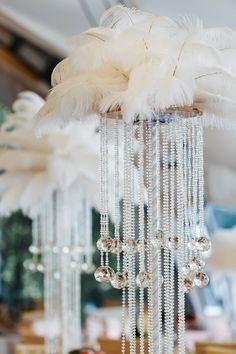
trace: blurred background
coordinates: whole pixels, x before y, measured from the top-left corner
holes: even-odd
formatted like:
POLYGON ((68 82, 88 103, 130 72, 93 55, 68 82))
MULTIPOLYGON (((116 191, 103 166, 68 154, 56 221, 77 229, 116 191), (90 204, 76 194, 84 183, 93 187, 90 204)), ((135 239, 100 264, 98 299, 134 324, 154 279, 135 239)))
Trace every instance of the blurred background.
MULTIPOLYGON (((2 121, 9 110, 18 93, 24 90, 32 90, 45 97, 50 87, 50 76, 54 67, 71 49, 66 40, 72 35, 98 25, 100 16, 107 8, 118 3, 139 8, 146 11, 177 18, 181 15, 195 15, 200 17, 206 26, 217 26, 230 27, 236 31, 236 0, 136 0, 131 1, 99 0, 0 0, 0 120, 2 121)), ((209 269, 211 276, 211 284, 201 292, 196 291, 187 298, 187 309, 188 327, 187 340, 189 348, 193 350, 195 341, 207 339, 220 340, 236 339, 236 263, 235 259, 236 249, 236 144, 233 132, 208 130, 205 134, 205 150, 206 228, 209 235, 213 240, 213 249, 208 260, 209 269)), ((14 353, 13 349, 20 336, 26 337, 32 335, 31 329, 32 321, 42 315, 43 278, 41 274, 29 272, 24 266, 24 262, 31 257, 28 248, 32 241, 31 228, 31 221, 18 212, 9 218, 0 220, 0 354, 14 353)), ((119 338, 120 300, 119 292, 105 285, 97 285, 93 275, 83 275, 82 285, 83 321, 86 340, 93 341, 102 336, 113 339, 119 338)), ((99 236, 99 217, 94 211, 93 226, 94 244, 99 236)), ((98 264, 99 253, 94 254, 94 263, 98 264)))

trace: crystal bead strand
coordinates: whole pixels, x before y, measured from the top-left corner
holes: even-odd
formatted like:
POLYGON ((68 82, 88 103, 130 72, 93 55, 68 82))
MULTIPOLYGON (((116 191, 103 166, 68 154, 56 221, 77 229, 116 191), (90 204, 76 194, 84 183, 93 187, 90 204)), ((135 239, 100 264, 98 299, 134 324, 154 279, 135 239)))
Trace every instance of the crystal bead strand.
POLYGON ((92 269, 93 265, 93 261, 92 242, 92 209, 88 195, 86 193, 85 198, 85 236, 86 234, 85 243, 85 264, 87 267, 87 269, 88 271, 92 269))
MULTIPOLYGON (((160 222, 160 179, 159 181, 160 174, 159 167, 160 169, 159 142, 159 121, 154 123, 152 133, 152 146, 151 150, 152 154, 151 158, 152 164, 152 238, 151 242, 152 246, 155 246, 155 238, 158 231, 158 222, 160 222)), ((153 293, 152 297, 153 305, 152 303, 153 313, 153 353, 160 353, 160 346, 159 346, 161 334, 159 320, 160 322, 159 313, 160 310, 159 305, 160 298, 159 295, 159 287, 162 288, 162 275, 159 268, 159 256, 160 250, 156 247, 150 247, 150 257, 152 257, 153 266, 152 273, 152 289, 153 293)))
POLYGON ((129 335, 130 343, 130 354, 136 354, 136 313, 135 290, 135 255, 136 250, 133 245, 134 237, 133 239, 134 233, 133 210, 133 179, 132 181, 133 165, 132 167, 133 158, 132 143, 133 129, 131 124, 126 124, 125 129, 127 132, 127 195, 127 236, 128 234, 127 242, 132 245, 125 248, 128 255, 128 305, 129 313, 130 331, 129 335))
MULTIPOLYGON (((124 194, 123 201, 123 245, 125 245, 127 241, 127 223, 128 225, 127 218, 127 198, 128 176, 128 167, 127 158, 128 160, 127 151, 127 139, 128 141, 127 133, 126 124, 122 122, 124 140, 123 138, 123 151, 124 169, 124 173, 123 196, 124 194)), ((122 329, 121 328, 122 334, 121 332, 122 340, 122 354, 126 354, 126 318, 127 294, 126 288, 122 288, 122 321, 121 325, 122 329)), ((125 253, 123 253, 123 273, 128 275, 128 255, 125 253)), ((128 278, 127 287, 131 286, 128 278)))
POLYGON ((165 353, 169 354, 169 339, 168 332, 170 324, 170 300, 169 295, 170 295, 169 291, 170 287, 169 280, 170 282, 170 252, 168 248, 169 238, 169 212, 170 208, 169 201, 169 148, 168 144, 169 137, 168 130, 169 132, 169 127, 166 122, 162 128, 163 146, 163 228, 165 244, 164 253, 164 315, 164 321, 165 339, 164 337, 165 345, 165 353))
MULTIPOLYGON (((197 236, 197 216, 198 196, 198 168, 197 166, 198 162, 197 157, 197 153, 196 148, 197 150, 196 133, 196 127, 194 121, 194 120, 191 121, 192 125, 192 139, 191 137, 192 148, 193 172, 192 170, 193 175, 192 182, 193 199, 192 200, 192 213, 193 233, 195 239, 197 236)), ((194 256, 197 256, 197 253, 194 249, 194 256)))
MULTIPOLYGON (((144 243, 145 239, 144 228, 144 132, 143 125, 144 125, 143 121, 139 121, 138 133, 139 149, 138 158, 138 162, 139 184, 139 273, 145 272, 145 252, 144 243)), ((144 288, 140 286, 139 291, 139 321, 140 343, 140 354, 144 354, 144 330, 145 332, 144 325, 144 288)))
POLYGON ((203 154, 203 129, 202 124, 198 118, 197 133, 197 152, 198 150, 197 156, 197 160, 198 180, 198 201, 199 221, 199 232, 200 236, 204 236, 204 180, 203 159, 204 161, 203 154))
POLYGON ((175 141, 175 123, 171 123, 169 127, 170 154, 170 242, 169 246, 171 246, 170 253, 170 271, 169 290, 170 294, 169 295, 169 307, 170 311, 169 328, 169 352, 174 354, 174 307, 175 301, 174 297, 175 287, 175 265, 174 252, 178 246, 178 242, 175 235, 175 200, 176 192, 175 187, 176 183, 175 170, 175 150, 176 146, 175 141))
MULTIPOLYGON (((157 294, 158 306, 158 311, 157 322, 158 326, 156 335, 158 335, 158 350, 153 352, 161 354, 163 353, 163 332, 162 323, 163 319, 162 315, 163 309, 163 293, 162 288, 163 290, 162 282, 163 284, 162 267, 162 247, 157 247, 157 256, 158 272, 157 270, 158 278, 157 284, 158 290, 157 294)), ((160 124, 158 120, 157 125, 157 133, 156 150, 157 168, 156 172, 157 194, 157 215, 158 219, 157 219, 159 231, 161 226, 161 216, 162 218, 161 212, 162 208, 161 201, 161 133, 160 124)))
POLYGON ((120 230, 120 207, 119 203, 120 199, 120 189, 119 180, 120 182, 119 169, 120 158, 119 151, 119 122, 117 117, 114 124, 114 131, 115 129, 114 135, 115 141, 114 146, 115 160, 114 158, 115 168, 115 237, 116 243, 114 243, 114 249, 116 249, 117 255, 117 272, 120 272, 120 255, 121 251, 120 230))
POLYGON ((184 212, 183 205, 184 207, 183 174, 183 123, 181 119, 176 123, 177 145, 176 153, 177 167, 177 235, 179 239, 179 247, 177 255, 178 261, 178 350, 179 354, 185 354, 185 304, 184 281, 183 273, 184 261, 184 244, 183 240, 184 228, 184 212))
POLYGON ((62 339, 62 354, 67 354, 69 346, 70 340, 68 331, 70 326, 70 317, 68 302, 69 301, 68 296, 69 289, 68 278, 68 267, 69 269, 68 254, 65 252, 63 252, 63 248, 64 240, 66 240, 68 235, 66 233, 66 216, 67 202, 65 194, 62 192, 57 191, 57 199, 59 203, 57 213, 58 219, 58 230, 60 230, 59 239, 60 244, 60 249, 62 249, 60 256, 60 263, 61 283, 60 281, 61 287, 61 326, 62 324, 61 333, 63 334, 62 339))
MULTIPOLYGON (((151 244, 153 235, 153 229, 152 231, 153 222, 152 217, 153 219, 153 205, 152 201, 153 196, 152 183, 152 128, 152 121, 148 120, 146 126, 147 124, 146 137, 146 145, 147 153, 146 160, 147 158, 146 167, 146 175, 148 195, 147 210, 147 240, 148 244, 151 244)), ((152 253, 149 253, 147 259, 147 267, 149 280, 148 293, 148 336, 149 334, 148 341, 148 353, 153 354, 153 297, 152 276, 153 264, 152 253)))
MULTIPOLYGON (((104 198, 105 196, 104 205, 105 227, 105 236, 108 237, 109 237, 109 223, 108 204, 108 123, 106 118, 104 123, 105 125, 105 147, 104 152, 105 168, 104 183, 105 181, 104 188, 104 198)), ((110 253, 106 252, 105 257, 105 261, 107 268, 109 265, 109 254, 110 253)))
MULTIPOLYGON (((196 235, 194 235, 193 214, 193 208, 192 204, 193 200, 192 189, 192 182, 193 178, 192 174, 193 168, 193 156, 192 151, 193 153, 191 137, 192 139, 192 124, 190 120, 188 123, 187 121, 187 139, 188 167, 187 175, 188 179, 188 218, 189 222, 190 232, 189 244, 191 244, 192 240, 192 238, 196 235)), ((189 261, 192 257, 192 250, 190 247, 189 254, 189 261)))
MULTIPOLYGON (((100 238, 104 237, 105 235, 105 224, 106 220, 105 211, 105 185, 106 181, 105 180, 105 166, 106 162, 105 155, 105 119, 101 117, 100 120, 100 186, 101 190, 100 209, 100 238)), ((104 252, 100 249, 101 255, 101 266, 104 266, 104 252)))

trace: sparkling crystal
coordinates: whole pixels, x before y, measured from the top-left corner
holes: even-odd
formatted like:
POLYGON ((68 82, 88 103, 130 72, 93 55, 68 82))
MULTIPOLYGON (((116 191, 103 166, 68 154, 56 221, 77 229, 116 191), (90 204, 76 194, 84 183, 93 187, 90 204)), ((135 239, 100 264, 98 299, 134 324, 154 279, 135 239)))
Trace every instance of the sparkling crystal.
POLYGON ((123 252, 124 252, 129 255, 135 254, 138 250, 138 245, 136 240, 130 239, 124 243, 123 246, 123 252))
POLYGON ((95 273, 95 277, 96 281, 104 283, 109 282, 110 282, 113 277, 114 273, 113 269, 111 267, 107 266, 100 266, 100 267, 96 269, 95 273))
POLYGON ((122 249, 123 243, 119 240, 115 238, 116 239, 113 239, 111 248, 110 252, 111 250, 111 253, 116 254, 118 254, 122 252, 122 249))
POLYGON ((37 266, 37 271, 41 273, 44 273, 45 268, 43 264, 41 263, 40 262, 37 266))
POLYGON ((104 236, 100 238, 97 242, 97 248, 102 252, 110 252, 111 250, 113 241, 111 237, 109 236, 104 236))
POLYGON ((201 271, 201 272, 196 273, 194 280, 194 285, 195 285, 200 288, 203 288, 207 286, 209 282, 209 278, 207 274, 206 273, 201 271))
POLYGON ((151 244, 156 248, 160 249, 164 247, 164 234, 162 230, 160 229, 158 229, 156 233, 155 238, 151 240, 151 244))
POLYGON ((34 245, 31 245, 29 248, 29 252, 33 254, 39 254, 40 252, 40 248, 34 245))
POLYGON ((60 280, 61 276, 59 271, 55 271, 53 274, 54 279, 56 280, 60 280))
POLYGON ((145 271, 143 271, 139 273, 136 278, 136 284, 139 286, 137 287, 143 288, 147 288, 150 284, 151 278, 149 273, 145 271))
POLYGON ((92 265, 90 265, 86 263, 82 263, 81 268, 82 271, 89 274, 89 273, 93 273, 95 269, 94 265, 90 264, 92 265))
POLYGON ((193 251, 197 251, 197 238, 194 237, 193 239, 192 237, 188 243, 188 248, 193 251))
POLYGON ((205 265, 205 261, 199 257, 195 257, 190 261, 189 265, 190 269, 195 272, 198 271, 200 271, 205 265))
POLYGON ((70 248, 68 246, 64 246, 63 248, 62 246, 62 251, 64 254, 68 254, 70 252, 70 248))
POLYGON ((150 252, 152 248, 151 245, 151 243, 147 240, 142 241, 138 240, 137 242, 138 248, 138 252, 140 252, 142 248, 142 243, 144 243, 144 251, 146 252, 150 252))
POLYGON ((211 246, 211 242, 210 241, 207 237, 203 236, 202 236, 198 238, 197 239, 197 250, 203 252, 207 251, 209 250, 211 246))
POLYGON ((194 284, 193 279, 190 277, 186 277, 184 280, 184 292, 187 293, 191 292, 193 288, 194 284))
POLYGON ((172 238, 170 237, 167 245, 168 249, 172 251, 176 251, 179 247, 179 238, 176 236, 172 238))
POLYGON ((210 240, 206 237, 204 236, 203 236, 196 238, 192 238, 188 244, 188 248, 193 251, 202 251, 200 252, 208 251, 210 248, 211 244, 210 240))
POLYGON ((118 273, 115 273, 111 281, 111 284, 113 288, 117 289, 121 289, 126 287, 127 285, 128 280, 127 279, 127 275, 120 272, 116 272, 118 273))
POLYGON ((53 246, 52 249, 52 253, 56 254, 59 253, 59 247, 57 246, 53 246))
POLYGON ((77 262, 75 261, 71 261, 70 266, 72 269, 76 269, 77 267, 77 262))
POLYGON ((191 268, 190 267, 189 263, 187 263, 183 266, 182 270, 184 275, 187 276, 191 274, 192 272, 191 268))

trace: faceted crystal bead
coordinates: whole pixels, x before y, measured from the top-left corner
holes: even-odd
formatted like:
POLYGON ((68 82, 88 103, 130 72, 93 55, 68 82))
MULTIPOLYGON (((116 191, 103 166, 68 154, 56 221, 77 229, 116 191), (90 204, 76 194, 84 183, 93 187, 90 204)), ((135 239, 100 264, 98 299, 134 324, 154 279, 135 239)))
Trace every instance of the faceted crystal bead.
POLYGON ((182 270, 185 277, 186 275, 186 277, 190 275, 192 272, 192 271, 189 264, 187 263, 183 266, 182 270))
POLYGON ((158 229, 156 233, 155 238, 151 240, 152 245, 156 248, 160 249, 164 247, 164 234, 162 230, 160 229, 158 229))
POLYGON ((116 272, 118 273, 115 273, 111 281, 111 284, 113 288, 118 289, 122 289, 126 287, 128 282, 127 277, 128 276, 120 272, 116 272))
POLYGON ((122 252, 122 245, 123 245, 121 241, 116 238, 114 239, 113 239, 110 251, 112 252, 110 253, 117 254, 118 254, 122 252))
POLYGON ((211 242, 210 241, 207 237, 203 236, 202 236, 198 238, 197 239, 197 250, 203 252, 205 252, 209 250, 211 246, 211 242))
POLYGON ((151 278, 149 273, 145 271, 143 271, 139 273, 136 278, 136 284, 139 286, 137 287, 143 288, 147 288, 150 284, 151 278))
POLYGON ((192 238, 188 244, 188 248, 193 251, 197 251, 204 252, 209 250, 211 245, 211 244, 210 240, 206 237, 204 236, 203 236, 196 238, 192 238))
POLYGON ((95 272, 95 277, 96 281, 103 283, 105 283, 110 282, 113 277, 114 273, 113 269, 111 267, 107 266, 100 266, 95 272))
POLYGON ((185 278, 184 279, 184 292, 186 293, 190 293, 192 291, 194 284, 194 283, 191 277, 187 277, 185 278))
POLYGON ((144 246, 144 251, 146 252, 150 252, 152 248, 150 242, 147 240, 142 241, 138 240, 137 242, 138 248, 138 252, 140 252, 142 248, 142 242, 144 246))
POLYGON ((209 278, 207 274, 206 273, 201 271, 201 272, 196 273, 194 280, 194 285, 195 285, 200 288, 203 288, 207 286, 209 282, 209 278))
POLYGON ((168 249, 172 251, 176 251, 179 247, 179 238, 176 236, 172 238, 170 237, 167 245, 168 249))
POLYGON ((109 236, 104 236, 100 238, 97 242, 97 248, 102 252, 110 252, 111 250, 113 241, 111 237, 109 236))
POLYGON ((194 237, 193 239, 192 237, 188 243, 188 248, 193 251, 197 251, 197 238, 194 237))
POLYGON ((189 265, 190 269, 194 272, 200 271, 205 265, 205 261, 202 259, 198 257, 194 257, 190 262, 189 265))
POLYGON ((123 245, 123 252, 129 255, 131 255, 135 254, 138 250, 138 245, 136 240, 130 239, 126 241, 123 245))

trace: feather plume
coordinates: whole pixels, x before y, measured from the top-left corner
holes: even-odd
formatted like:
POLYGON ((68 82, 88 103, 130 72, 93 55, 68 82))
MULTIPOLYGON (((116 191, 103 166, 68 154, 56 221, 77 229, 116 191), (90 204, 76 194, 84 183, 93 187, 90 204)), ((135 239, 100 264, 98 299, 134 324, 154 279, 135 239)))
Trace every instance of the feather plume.
MULTIPOLYGON (((100 152, 99 146, 100 142, 100 138, 97 132, 98 120, 94 119, 92 124, 82 123, 68 126, 63 132, 53 133, 34 141, 33 136, 33 132, 30 119, 27 124, 20 124, 12 131, 4 131, 0 132, 0 169, 3 173, 0 176, 0 215, 8 215, 19 208, 27 215, 33 218, 38 214, 54 190, 62 190, 67 192, 69 200, 74 200, 75 196, 83 190, 90 200, 91 206, 99 210, 100 206, 100 199, 97 191, 99 188, 99 175, 100 152)), ((109 203, 109 211, 112 219, 114 218, 115 212, 114 194, 112 189, 110 194, 109 203)), ((111 186, 114 180, 115 168, 114 164, 109 165, 109 185, 111 186)), ((121 80, 126 81, 118 71, 114 69, 114 80, 121 80)), ((114 150, 112 147, 109 151, 110 156, 109 160, 114 161, 114 150)), ((101 83, 100 86, 103 87, 103 82, 107 82, 105 77, 101 75, 100 78, 101 83)), ((134 176, 135 180, 135 185, 138 185, 138 176, 136 171, 134 176)), ((94 89, 103 92, 98 84, 94 89)), ((122 153, 120 159, 120 166, 123 166, 122 153)), ((73 94, 76 98, 76 85, 73 94)), ((64 109, 59 104, 59 110, 64 109)), ((82 111, 76 107, 77 111, 73 113, 82 111)), ((106 91, 106 98, 109 91, 106 91)))
POLYGON ((168 17, 156 16, 119 5, 106 11, 100 21, 100 27, 89 30, 72 39, 76 45, 75 51, 56 68, 52 78, 55 86, 49 96, 45 105, 40 111, 37 117, 38 126, 40 130, 56 127, 64 127, 70 122, 83 118, 87 118, 92 114, 98 114, 113 110, 121 110, 124 120, 131 121, 138 115, 148 118, 154 112, 162 111, 173 106, 193 105, 203 110, 203 113, 219 118, 219 111, 225 120, 228 113, 236 117, 235 103, 236 97, 236 32, 226 28, 214 28, 204 29, 202 22, 196 17, 184 17, 178 21, 174 21, 168 17), (218 74, 213 74, 216 69, 218 74))
POLYGON ((125 29, 129 28, 136 24, 145 20, 153 18, 154 16, 148 13, 146 13, 136 9, 132 9, 121 5, 117 5, 105 11, 100 20, 100 26, 108 27, 117 31, 121 31, 125 29))

